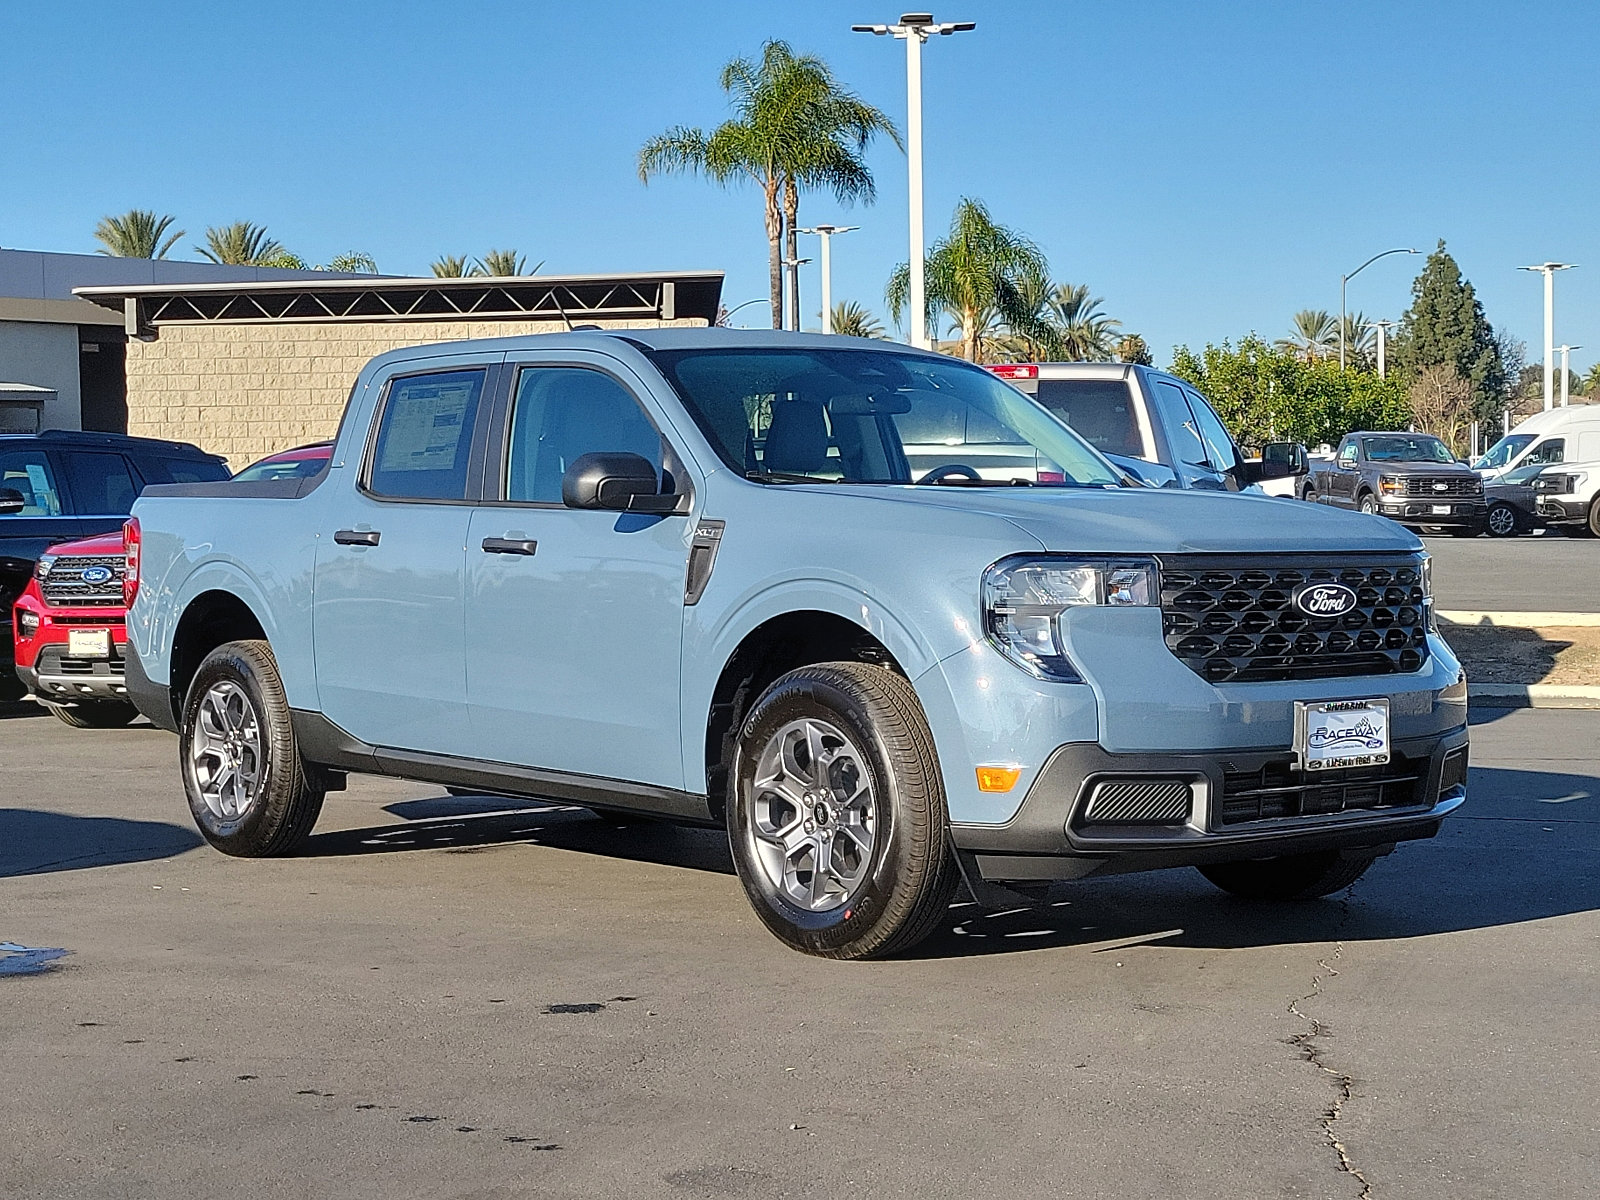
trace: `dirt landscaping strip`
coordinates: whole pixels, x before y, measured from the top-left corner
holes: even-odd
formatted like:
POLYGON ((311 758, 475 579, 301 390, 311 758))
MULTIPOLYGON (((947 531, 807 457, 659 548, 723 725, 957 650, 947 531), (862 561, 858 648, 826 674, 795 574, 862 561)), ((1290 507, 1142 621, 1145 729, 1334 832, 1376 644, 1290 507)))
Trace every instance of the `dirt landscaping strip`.
POLYGON ((1470 684, 1542 685, 1560 687, 1600 687, 1600 626, 1541 625, 1537 627, 1483 624, 1471 625, 1441 624, 1442 635, 1465 665, 1470 684))

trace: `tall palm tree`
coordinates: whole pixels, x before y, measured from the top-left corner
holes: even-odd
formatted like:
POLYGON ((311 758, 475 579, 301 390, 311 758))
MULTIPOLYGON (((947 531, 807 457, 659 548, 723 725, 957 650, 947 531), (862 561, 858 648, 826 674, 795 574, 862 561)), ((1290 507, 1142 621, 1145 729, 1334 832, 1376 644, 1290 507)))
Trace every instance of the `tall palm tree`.
POLYGON ((203 257, 214 263, 236 265, 264 265, 284 252, 285 248, 277 241, 268 237, 266 228, 246 222, 236 222, 229 225, 208 228, 206 232, 206 246, 196 248, 203 257))
MULTIPOLYGON (((1349 365, 1365 369, 1370 368, 1375 364, 1376 344, 1376 331, 1362 312, 1348 313, 1344 319, 1344 337, 1346 360, 1349 365)), ((1333 346, 1333 357, 1338 355, 1338 339, 1336 335, 1333 346)))
POLYGON ((1336 318, 1324 310, 1301 310, 1295 314, 1293 320, 1294 332, 1290 337, 1279 339, 1275 344, 1278 349, 1297 353, 1308 363, 1318 359, 1337 355, 1338 341, 1338 324, 1336 318))
MULTIPOLYGON (((1042 250, 1028 238, 994 222, 985 206, 978 200, 963 197, 957 205, 949 232, 934 243, 925 259, 925 284, 928 319, 933 323, 941 311, 952 317, 960 329, 962 356, 973 362, 982 361, 984 342, 1001 324, 1017 336, 1035 340, 1042 346, 1053 344, 1054 331, 1029 302, 1047 288, 1048 270, 1042 250)), ((901 263, 892 274, 885 293, 892 315, 898 322, 909 301, 909 265, 901 263)))
MULTIPOLYGON (((861 155, 879 132, 901 145, 898 131, 888 116, 841 87, 826 64, 814 55, 795 55, 787 43, 775 40, 764 43, 759 60, 735 58, 724 67, 720 81, 735 116, 711 131, 678 125, 648 140, 639 152, 638 171, 643 183, 659 173, 696 172, 724 186, 739 181, 753 181, 763 192, 769 251, 769 285, 774 329, 783 327, 783 257, 795 258, 799 192, 812 188, 827 188, 842 203, 875 199, 875 183, 861 155)), ((798 296, 792 304, 792 323, 798 328, 798 296)))
POLYGON ((434 276, 442 278, 459 278, 483 273, 482 268, 466 256, 460 255, 446 255, 431 263, 431 269, 434 276))
POLYGON ((1063 361, 1107 361, 1112 357, 1120 321, 1110 317, 1101 311, 1102 298, 1092 297, 1088 286, 1062 283, 1053 289, 1043 316, 1056 328, 1060 343, 1059 350, 1063 361))
POLYGON ((831 312, 832 333, 839 335, 881 339, 886 335, 883 325, 865 306, 853 301, 839 301, 833 305, 831 312))
POLYGON ((94 236, 105 247, 97 253, 109 256, 151 259, 163 259, 175 243, 185 235, 185 230, 179 230, 168 236, 166 232, 174 223, 175 218, 169 215, 157 215, 154 211, 135 209, 119 216, 111 215, 102 218, 96 227, 94 236))
POLYGON ((543 263, 536 264, 531 271, 527 268, 527 259, 514 250, 491 250, 480 260, 481 274, 499 277, 521 276, 536 273, 543 263))
POLYGON ((356 251, 333 256, 327 265, 318 269, 335 272, 350 273, 379 274, 378 267, 373 256, 364 252, 356 251))

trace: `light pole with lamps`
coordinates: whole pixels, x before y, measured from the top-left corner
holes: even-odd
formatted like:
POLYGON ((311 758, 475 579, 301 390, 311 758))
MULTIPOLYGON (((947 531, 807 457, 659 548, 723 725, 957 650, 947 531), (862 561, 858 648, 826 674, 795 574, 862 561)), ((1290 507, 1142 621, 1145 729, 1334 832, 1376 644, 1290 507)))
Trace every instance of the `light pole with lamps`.
POLYGON ((821 331, 825 334, 832 334, 831 291, 831 236, 854 231, 860 227, 825 224, 807 228, 801 228, 796 231, 802 234, 815 234, 820 237, 821 311, 821 331))
POLYGON ((907 13, 902 15, 898 24, 854 25, 852 31, 891 36, 905 41, 907 49, 907 91, 908 97, 907 142, 909 189, 909 263, 910 339, 913 346, 926 349, 930 346, 926 327, 924 261, 922 157, 921 45, 931 36, 974 30, 976 22, 935 22, 929 13, 907 13))
POLYGON ((1341 301, 1339 331, 1341 372, 1346 368, 1346 288, 1348 281, 1374 262, 1389 255, 1401 253, 1416 254, 1418 250, 1411 248, 1396 248, 1376 254, 1364 262, 1353 271, 1341 277, 1341 301))
MULTIPOLYGON (((789 295, 791 300, 798 294, 798 267, 813 261, 809 258, 784 258, 782 262, 786 270, 789 295)), ((795 331, 799 332, 800 316, 797 304, 791 303, 790 307, 795 327, 795 331)))
POLYGON ((1569 357, 1570 351, 1583 348, 1581 346, 1564 344, 1558 348, 1561 356, 1561 363, 1560 406, 1564 408, 1569 405, 1569 357))
POLYGON ((1553 408, 1553 359, 1554 355, 1553 332, 1553 279, 1555 271, 1572 268, 1575 264, 1552 262, 1518 268, 1523 270, 1542 273, 1544 277, 1544 331, 1543 372, 1544 378, 1543 405, 1545 412, 1553 408))

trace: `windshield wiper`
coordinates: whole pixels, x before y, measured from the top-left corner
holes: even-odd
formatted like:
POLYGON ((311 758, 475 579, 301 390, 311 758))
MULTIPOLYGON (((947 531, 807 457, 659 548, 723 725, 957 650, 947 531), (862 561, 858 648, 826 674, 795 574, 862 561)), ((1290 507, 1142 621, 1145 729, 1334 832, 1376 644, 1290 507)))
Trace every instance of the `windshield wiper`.
POLYGON ((819 483, 840 482, 823 478, 791 473, 754 470, 744 472, 744 477, 749 480, 763 482, 803 483, 814 484, 819 483))

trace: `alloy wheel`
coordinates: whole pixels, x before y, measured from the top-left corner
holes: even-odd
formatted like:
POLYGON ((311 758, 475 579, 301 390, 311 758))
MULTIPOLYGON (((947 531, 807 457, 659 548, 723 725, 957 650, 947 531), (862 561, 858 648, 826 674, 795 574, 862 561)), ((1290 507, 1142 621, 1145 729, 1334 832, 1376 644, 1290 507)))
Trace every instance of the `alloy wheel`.
POLYGON ((203 695, 198 708, 195 733, 190 746, 190 761, 201 798, 213 815, 222 820, 233 821, 247 813, 258 797, 263 770, 261 721, 249 696, 239 685, 227 680, 218 680, 203 695))

